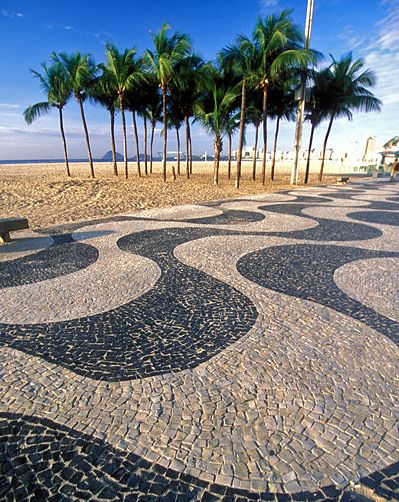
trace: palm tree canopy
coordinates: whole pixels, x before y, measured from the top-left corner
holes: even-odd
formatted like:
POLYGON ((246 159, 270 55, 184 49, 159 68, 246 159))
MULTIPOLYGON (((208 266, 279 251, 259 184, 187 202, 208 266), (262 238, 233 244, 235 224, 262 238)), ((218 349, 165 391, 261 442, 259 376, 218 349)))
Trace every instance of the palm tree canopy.
POLYGON ((313 126, 318 126, 321 122, 329 117, 334 107, 335 97, 332 91, 333 81, 333 76, 329 67, 321 70, 311 70, 310 73, 312 84, 310 88, 310 98, 306 105, 306 120, 309 120, 313 126))
POLYGON ((88 89, 92 84, 96 74, 97 68, 94 63, 89 54, 81 54, 79 51, 71 54, 61 53, 60 54, 52 53, 51 58, 55 64, 59 65, 60 72, 64 74, 64 77, 71 92, 79 99, 85 99, 88 89))
POLYGON ((296 103, 294 97, 294 91, 296 82, 295 79, 280 80, 279 83, 272 86, 269 93, 269 116, 276 118, 285 119, 289 121, 295 120, 296 103))
POLYGON ((209 65, 206 65, 200 56, 196 54, 190 54, 176 63, 173 77, 170 84, 170 98, 173 102, 176 113, 184 118, 186 115, 191 116, 193 113, 194 104, 200 93, 205 81, 210 78, 209 71, 209 65))
POLYGON ((329 68, 331 74, 330 89, 331 94, 334 100, 332 112, 336 116, 346 116, 350 121, 352 118, 352 111, 363 111, 367 112, 376 111, 380 111, 382 107, 382 102, 369 90, 376 85, 376 77, 373 71, 364 68, 364 61, 361 59, 354 60, 351 52, 343 56, 338 60, 331 56, 332 62, 329 68))
POLYGON ((243 35, 237 37, 234 44, 223 49, 219 55, 219 59, 225 67, 237 74, 241 74, 242 78, 246 78, 249 84, 261 88, 268 84, 273 80, 277 80, 280 74, 290 68, 296 68, 301 69, 306 68, 309 62, 314 62, 319 55, 315 51, 303 49, 304 40, 300 28, 293 23, 291 16, 291 10, 284 10, 278 14, 271 14, 264 19, 260 18, 256 22, 251 39, 243 35))
POLYGON ((63 108, 69 99, 71 94, 68 84, 58 65, 54 64, 48 66, 44 63, 41 64, 42 72, 31 70, 31 72, 35 77, 39 79, 40 85, 47 97, 47 101, 34 104, 26 109, 23 114, 27 123, 30 124, 37 118, 48 113, 51 109, 51 107, 63 108))
POLYGON ((39 117, 47 114, 51 109, 52 105, 48 102, 39 102, 25 109, 23 113, 24 118, 28 125, 30 125, 35 119, 39 117))
POLYGON ((110 111, 115 111, 116 107, 117 107, 118 93, 113 81, 112 76, 107 69, 104 68, 102 74, 95 80, 93 84, 88 90, 88 97, 93 101, 105 107, 110 111))
POLYGON ((162 120, 162 98, 160 92, 159 86, 156 79, 155 75, 149 75, 149 76, 145 85, 146 101, 146 115, 153 125, 154 124, 162 120))
POLYGON ((191 41, 188 35, 176 32, 169 36, 168 32, 172 27, 165 23, 157 34, 151 33, 154 45, 154 51, 147 50, 145 54, 145 60, 150 69, 156 76, 162 89, 166 89, 172 79, 174 71, 175 65, 190 54, 191 48, 191 41))
POLYGON ((134 48, 126 49, 121 53, 113 44, 107 44, 106 49, 106 62, 104 65, 100 65, 102 69, 106 71, 111 83, 115 88, 119 96, 123 96, 124 92, 131 90, 135 83, 142 82, 144 77, 142 65, 142 61, 136 58, 136 51, 134 48))
POLYGON ((232 121, 237 121, 237 116, 232 120, 232 104, 236 101, 240 91, 239 86, 231 87, 226 86, 223 78, 216 76, 207 82, 203 93, 196 103, 194 109, 196 118, 206 130, 221 139, 229 131, 232 126, 232 121))

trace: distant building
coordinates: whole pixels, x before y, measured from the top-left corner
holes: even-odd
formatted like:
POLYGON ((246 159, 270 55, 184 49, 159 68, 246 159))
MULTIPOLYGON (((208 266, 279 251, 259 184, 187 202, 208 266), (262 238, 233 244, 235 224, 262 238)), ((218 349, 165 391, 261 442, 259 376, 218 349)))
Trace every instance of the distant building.
POLYGON ((388 165, 395 161, 399 159, 399 136, 394 136, 396 137, 391 138, 388 142, 383 145, 383 150, 379 151, 379 155, 381 155, 381 166, 388 165))
POLYGON ((369 137, 366 142, 366 145, 362 160, 366 162, 375 158, 376 152, 376 138, 374 137, 369 137))
MULTIPOLYGON (((244 146, 242 152, 242 160, 253 160, 255 155, 255 150, 254 146, 244 146)), ((234 150, 232 153, 234 158, 237 159, 238 154, 238 150, 234 150)), ((260 150, 256 150, 256 159, 260 158, 260 150)), ((268 158, 270 158, 270 154, 268 151, 268 158)))

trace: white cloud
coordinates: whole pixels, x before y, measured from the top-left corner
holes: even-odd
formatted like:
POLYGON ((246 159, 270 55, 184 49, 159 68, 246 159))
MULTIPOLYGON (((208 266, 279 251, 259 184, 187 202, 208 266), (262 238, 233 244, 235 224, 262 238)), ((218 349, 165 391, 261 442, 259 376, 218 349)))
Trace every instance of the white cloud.
POLYGON ((8 103, 0 103, 0 110, 4 110, 15 109, 21 108, 21 106, 20 104, 8 103))
POLYGON ((270 11, 270 9, 273 9, 279 5, 279 0, 258 0, 259 7, 262 13, 265 13, 270 11))
POLYGON ((25 17, 24 14, 23 14, 19 12, 4 10, 4 8, 1 12, 2 16, 12 18, 21 18, 25 17))

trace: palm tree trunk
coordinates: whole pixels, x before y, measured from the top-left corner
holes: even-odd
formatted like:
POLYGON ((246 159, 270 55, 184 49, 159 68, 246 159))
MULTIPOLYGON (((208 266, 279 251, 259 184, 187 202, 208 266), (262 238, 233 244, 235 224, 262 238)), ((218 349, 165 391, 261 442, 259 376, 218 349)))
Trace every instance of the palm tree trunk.
POLYGON ((323 146, 323 150, 321 166, 319 176, 319 182, 323 181, 322 180, 323 173, 325 160, 325 154, 327 146, 328 139, 330 134, 334 118, 334 113, 333 113, 330 120, 326 134, 323 146))
POLYGON ((309 142, 308 151, 306 168, 305 172, 304 183, 306 184, 308 183, 310 168, 310 159, 312 146, 314 134, 315 126, 316 125, 312 124, 311 129, 310 137, 309 142))
POLYGON ((62 109, 60 106, 59 111, 59 117, 61 134, 63 143, 64 155, 65 162, 67 175, 69 177, 71 176, 67 151, 67 147, 64 129, 63 122, 63 118, 62 109))
POLYGON ((189 125, 189 139, 190 163, 190 175, 194 174, 193 173, 193 156, 192 141, 191 132, 191 128, 189 125))
POLYGON ((232 178, 231 177, 231 163, 232 145, 232 137, 231 132, 228 132, 228 171, 227 169, 228 179, 232 178))
POLYGON ((260 122, 258 121, 256 122, 255 137, 254 154, 253 165, 252 180, 255 181, 256 179, 256 173, 257 155, 258 135, 260 122))
POLYGON ((163 88, 163 117, 164 135, 163 156, 163 179, 165 183, 166 181, 166 175, 167 175, 166 171, 167 163, 166 165, 167 147, 167 127, 166 102, 167 98, 166 93, 166 88, 163 88))
POLYGON ((274 181, 275 168, 276 154, 278 137, 280 124, 281 117, 279 116, 278 116, 276 124, 275 134, 274 141, 273 154, 273 158, 271 172, 271 180, 274 181))
POLYGON ((112 107, 109 111, 110 113, 110 126, 111 140, 112 156, 112 160, 114 175, 118 177, 118 169, 116 159, 115 135, 114 129, 115 115, 115 111, 112 107))
POLYGON ((186 141, 186 175, 189 180, 190 177, 189 148, 189 118, 187 114, 185 117, 186 141))
POLYGON ((95 176, 92 156, 90 144, 88 131, 84 112, 83 103, 82 98, 78 99, 81 115, 84 130, 86 141, 88 152, 90 171, 91 177, 94 178, 95 176))
POLYGON ((240 124, 238 148, 237 165, 235 187, 239 190, 241 175, 241 169, 242 153, 244 136, 245 118, 245 112, 246 90, 246 80, 244 79, 242 83, 241 98, 240 124))
POLYGON ((147 153, 147 119, 145 111, 144 113, 144 118, 143 116, 144 126, 144 158, 145 172, 145 176, 148 176, 148 172, 147 153))
POLYGON ((267 147, 267 109, 268 87, 268 83, 266 83, 263 89, 263 104, 262 108, 263 128, 263 140, 264 146, 263 151, 262 174, 262 182, 265 186, 266 174, 266 169, 267 147))
POLYGON ((125 114, 122 95, 119 98, 119 102, 122 121, 123 138, 124 156, 124 162, 125 178, 128 179, 128 168, 127 147, 127 142, 126 125, 125 114))
POLYGON ((140 155, 139 148, 138 132, 137 128, 136 115, 134 110, 133 109, 132 113, 134 132, 136 147, 136 159, 138 176, 141 177, 140 155))
POLYGON ((154 139, 155 125, 156 125, 154 121, 151 121, 151 131, 150 150, 150 174, 152 174, 153 170, 153 143, 154 139))
POLYGON ((221 145, 221 141, 220 137, 216 136, 215 135, 214 146, 214 169, 213 184, 218 186, 219 171, 220 155, 221 145))
POLYGON ((180 138, 179 129, 180 128, 176 127, 177 145, 178 150, 177 155, 177 172, 180 177, 180 138))

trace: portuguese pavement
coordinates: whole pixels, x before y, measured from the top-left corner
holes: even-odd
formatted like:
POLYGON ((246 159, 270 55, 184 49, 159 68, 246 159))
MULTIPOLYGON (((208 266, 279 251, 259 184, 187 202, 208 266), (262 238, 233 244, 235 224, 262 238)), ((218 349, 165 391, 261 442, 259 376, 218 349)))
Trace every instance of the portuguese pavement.
POLYGON ((399 187, 394 183, 362 181, 343 186, 318 187, 141 212, 66 225, 37 232, 19 232, 13 242, 0 248, 0 500, 162 500, 166 501, 259 500, 342 500, 346 493, 363 491, 387 500, 399 500, 399 187))

